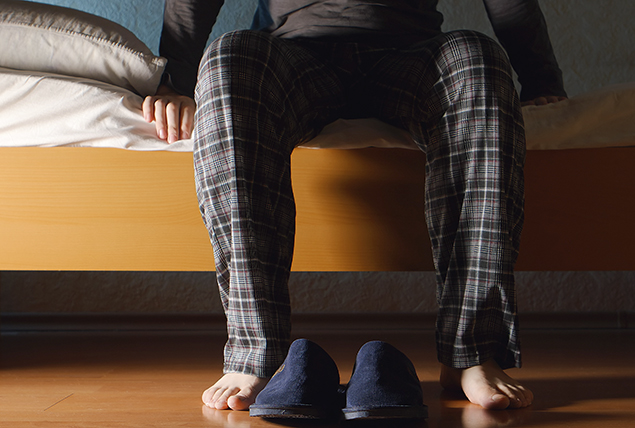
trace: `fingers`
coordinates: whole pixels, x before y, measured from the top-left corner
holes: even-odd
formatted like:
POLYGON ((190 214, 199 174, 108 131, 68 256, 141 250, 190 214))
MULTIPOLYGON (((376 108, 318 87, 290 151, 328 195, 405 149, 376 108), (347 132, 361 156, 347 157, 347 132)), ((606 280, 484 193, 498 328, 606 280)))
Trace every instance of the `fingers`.
POLYGON ((142 111, 144 119, 145 120, 149 123, 151 123, 154 119, 154 105, 155 97, 151 96, 146 96, 142 104, 142 111))
POLYGON ((158 95, 145 97, 142 107, 143 115, 145 120, 150 123, 154 121, 156 129, 157 135, 160 139, 165 140, 170 144, 182 139, 186 139, 191 137, 194 124, 195 106, 194 100, 188 97, 179 95, 175 96, 158 95))
POLYGON ((163 125, 167 130, 167 139, 170 144, 181 139, 187 139, 191 137, 194 124, 195 109, 193 104, 188 102, 188 99, 181 99, 180 102, 171 102, 165 107, 166 115, 166 120, 163 125))
POLYGON ((534 99, 525 101, 521 103, 521 106, 526 106, 530 105, 541 106, 555 103, 566 100, 568 97, 558 96, 541 96, 543 97, 538 97, 534 99))
POLYGON ((535 101, 535 105, 541 106, 544 105, 557 102, 557 97, 553 97, 549 96, 551 97, 539 97, 534 100, 535 101))
POLYGON ((159 98, 154 101, 154 118, 157 134, 158 137, 163 140, 168 140, 168 134, 167 125, 168 121, 167 116, 167 104, 165 100, 161 98, 159 98))
POLYGON ((188 103, 181 106, 181 137, 185 139, 191 138, 194 125, 195 111, 195 105, 188 103))

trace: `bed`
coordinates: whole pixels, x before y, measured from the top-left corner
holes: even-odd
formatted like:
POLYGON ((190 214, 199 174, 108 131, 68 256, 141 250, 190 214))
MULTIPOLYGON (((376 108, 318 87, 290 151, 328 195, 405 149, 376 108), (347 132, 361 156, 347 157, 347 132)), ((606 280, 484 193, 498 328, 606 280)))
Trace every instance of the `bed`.
MULTIPOLYGON (((111 22, 76 11, 32 3, 0 0, 0 38, 5 46, 22 46, 16 53, 3 48, 0 59, 0 175, 0 270, 193 271, 214 270, 211 245, 199 214, 194 188, 191 139, 168 145, 154 137, 154 126, 143 121, 140 111, 142 97, 157 87, 165 62, 151 53, 133 34, 111 22)), ((601 89, 554 105, 524 108, 529 152, 526 167, 526 221, 517 269, 530 271, 635 270, 635 259, 631 247, 635 239, 635 98, 635 82, 601 89)), ((316 139, 305 143, 292 155, 292 179, 297 202, 297 231, 293 271, 411 271, 434 270, 423 215, 424 157, 403 132, 372 119, 354 121, 340 120, 328 126, 316 139)))

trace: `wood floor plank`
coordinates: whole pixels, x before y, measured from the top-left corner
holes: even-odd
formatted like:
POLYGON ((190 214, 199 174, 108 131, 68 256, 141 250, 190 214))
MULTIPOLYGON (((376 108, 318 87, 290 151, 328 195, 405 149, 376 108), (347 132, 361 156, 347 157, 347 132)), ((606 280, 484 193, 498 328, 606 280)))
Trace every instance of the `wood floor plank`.
MULTIPOLYGON (((0 351, 0 426, 23 428, 32 427, 72 428, 173 427, 273 428, 281 425, 257 418, 250 418, 247 412, 216 411, 202 406, 199 394, 221 375, 221 359, 224 337, 219 334, 138 333, 134 334, 25 334, 2 336, 0 351)), ((337 362, 343 383, 350 377, 356 352, 362 344, 371 339, 387 340, 406 353, 416 366, 430 413, 429 420, 407 427, 444 428, 490 428, 506 426, 522 427, 635 428, 635 330, 534 330, 523 333, 524 368, 510 372, 535 392, 536 400, 529 409, 489 412, 470 404, 463 397, 443 392, 437 381, 438 373, 432 332, 386 332, 355 334, 320 333, 308 337, 321 345, 337 362)), ((309 425, 313 427, 344 426, 326 423, 309 425)), ((372 426, 393 427, 392 422, 372 426)))

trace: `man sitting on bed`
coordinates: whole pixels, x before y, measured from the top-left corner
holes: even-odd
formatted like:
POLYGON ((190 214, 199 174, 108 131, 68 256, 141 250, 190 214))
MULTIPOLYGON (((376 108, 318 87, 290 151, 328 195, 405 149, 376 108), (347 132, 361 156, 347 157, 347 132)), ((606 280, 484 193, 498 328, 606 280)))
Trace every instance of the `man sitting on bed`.
POLYGON ((143 103, 147 121, 156 120, 158 136, 171 142, 194 135, 197 190, 201 211, 213 243, 218 284, 228 323, 228 341, 225 348, 224 376, 202 395, 206 405, 219 409, 246 409, 284 359, 289 344, 290 326, 287 284, 293 251, 295 211, 290 178, 290 155, 296 145, 317 135, 325 125, 338 118, 374 117, 407 130, 426 155, 426 216, 437 274, 439 311, 437 326, 437 346, 443 386, 462 388, 469 400, 491 409, 527 407, 533 401, 533 394, 503 371, 521 365, 513 274, 523 220, 523 172, 525 145, 520 103, 513 84, 507 54, 519 76, 523 103, 544 104, 564 99, 565 94, 560 73, 537 0, 483 0, 492 25, 506 52, 488 37, 469 31, 441 32, 442 17, 436 10, 437 0, 261 0, 254 21, 254 30, 233 32, 220 37, 202 54, 222 0, 167 0, 160 52, 169 59, 169 81, 143 103), (192 98, 200 58, 196 96, 196 124, 192 98))

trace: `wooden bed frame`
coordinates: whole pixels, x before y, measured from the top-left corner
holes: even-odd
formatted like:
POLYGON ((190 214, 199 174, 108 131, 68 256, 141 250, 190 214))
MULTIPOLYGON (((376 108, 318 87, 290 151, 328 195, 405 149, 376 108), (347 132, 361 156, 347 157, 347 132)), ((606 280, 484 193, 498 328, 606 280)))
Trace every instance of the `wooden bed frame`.
MULTIPOLYGON (((196 204, 191 153, 150 152, 89 148, 0 148, 0 270, 189 271, 209 271, 214 269, 211 247, 196 204)), ((293 180, 298 212, 294 271, 410 271, 433 270, 423 211, 424 154, 402 149, 310 150, 297 148, 292 157, 293 180)), ((635 221, 635 148, 529 151, 526 168, 526 218, 517 270, 552 271, 635 270, 635 221)))

